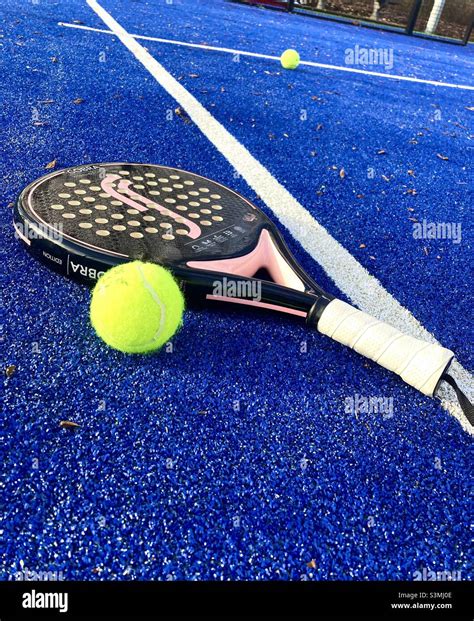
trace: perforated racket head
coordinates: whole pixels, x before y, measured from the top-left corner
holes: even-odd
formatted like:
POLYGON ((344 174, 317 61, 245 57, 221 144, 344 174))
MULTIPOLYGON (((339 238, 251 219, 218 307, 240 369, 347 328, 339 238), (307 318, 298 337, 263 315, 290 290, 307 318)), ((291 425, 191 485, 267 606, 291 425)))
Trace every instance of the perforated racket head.
MULTIPOLYGON (((292 287, 300 294, 295 303, 290 293, 277 290, 278 285, 268 288, 269 301, 290 299, 289 305, 306 307, 314 301, 307 299, 301 300, 301 293, 322 292, 299 266, 289 251, 276 227, 264 213, 243 197, 225 186, 201 176, 178 169, 149 164, 104 163, 73 167, 53 172, 32 183, 21 193, 15 206, 14 221, 17 236, 25 242, 31 253, 57 271, 71 278, 91 284, 112 265, 132 260, 152 261, 170 268, 181 281, 204 297, 208 296, 210 283, 216 279, 216 272, 227 273, 225 259, 249 258, 260 252, 263 232, 267 231, 278 254, 290 268, 286 276, 289 282, 279 282, 287 289, 292 287)), ((229 271, 233 276, 253 277, 248 271, 239 272, 234 263, 229 271)))
POLYGON ((235 256, 245 254, 258 237, 260 230, 270 222, 266 216, 245 199, 231 190, 211 180, 182 170, 147 164, 108 163, 70 168, 54 172, 34 182, 23 191, 18 202, 18 212, 31 226, 40 225, 43 234, 50 232, 52 238, 62 237, 64 243, 81 247, 85 254, 91 252, 131 259, 144 259, 170 266, 185 265, 187 261, 235 256))

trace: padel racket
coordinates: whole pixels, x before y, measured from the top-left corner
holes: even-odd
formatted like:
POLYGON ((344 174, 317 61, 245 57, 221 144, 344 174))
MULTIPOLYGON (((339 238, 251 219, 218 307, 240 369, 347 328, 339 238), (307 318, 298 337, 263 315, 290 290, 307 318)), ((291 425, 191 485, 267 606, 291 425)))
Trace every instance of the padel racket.
POLYGON ((211 303, 226 302, 286 313, 305 321, 307 325, 351 348, 397 374, 406 382, 426 395, 433 396, 442 380, 448 381, 455 389, 463 409, 473 424, 472 406, 446 371, 455 355, 450 350, 406 335, 325 292, 306 274, 293 257, 274 223, 259 209, 237 193, 216 182, 195 174, 177 169, 148 164, 106 163, 74 167, 53 172, 30 184, 19 196, 14 213, 14 224, 17 235, 34 255, 56 271, 80 282, 93 284, 102 273, 112 266, 132 260, 152 261, 168 267, 180 281, 187 298, 211 303))

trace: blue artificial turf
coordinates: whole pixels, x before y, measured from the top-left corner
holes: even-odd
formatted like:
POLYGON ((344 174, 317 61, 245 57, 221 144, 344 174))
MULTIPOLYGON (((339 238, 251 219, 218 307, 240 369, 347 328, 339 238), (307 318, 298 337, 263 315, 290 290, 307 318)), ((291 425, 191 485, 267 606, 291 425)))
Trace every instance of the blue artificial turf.
MULTIPOLYGON (((187 310, 184 328, 173 339, 173 352, 149 357, 127 356, 110 350, 97 339, 88 321, 89 290, 55 275, 31 259, 12 234, 10 204, 25 185, 45 172, 45 165, 56 159, 58 167, 97 161, 146 161, 188 169, 229 185, 267 209, 197 128, 172 113, 177 105, 113 36, 58 27, 59 20, 106 28, 83 1, 25 3, 3 1, 0 94, 2 139, 1 244, 3 263, 0 280, 2 310, 1 365, 17 365, 15 375, 4 379, 0 433, 0 579, 10 580, 20 569, 62 571, 68 579, 413 579, 416 570, 460 571, 463 579, 473 579, 469 550, 469 506, 471 439, 437 401, 425 398, 379 367, 286 317, 237 312, 187 310), (357 394, 393 398, 393 416, 345 413, 345 400, 357 394), (74 420, 81 425, 75 432, 59 428, 60 420, 74 420)), ((306 67, 286 73, 274 61, 195 50, 148 41, 142 43, 371 273, 468 367, 473 365, 468 319, 472 307, 469 152, 472 129, 471 92, 306 67), (462 223, 463 241, 413 239, 411 218, 462 223)), ((343 66, 345 49, 356 44, 394 48, 394 74, 469 84, 470 49, 216 1, 134 2, 103 0, 103 6, 130 32, 278 55, 285 47, 296 46, 304 59, 343 66)), ((344 297, 314 260, 289 238, 293 254, 324 288, 344 297)))

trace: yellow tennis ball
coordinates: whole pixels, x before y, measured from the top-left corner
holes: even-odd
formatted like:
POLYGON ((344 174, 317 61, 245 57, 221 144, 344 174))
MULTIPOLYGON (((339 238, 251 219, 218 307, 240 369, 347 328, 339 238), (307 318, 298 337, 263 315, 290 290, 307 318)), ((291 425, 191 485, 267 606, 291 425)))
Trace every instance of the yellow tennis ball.
POLYGON ((90 308, 91 323, 97 333, 109 346, 125 353, 149 353, 158 349, 172 337, 181 325, 184 308, 184 297, 178 285, 169 271, 156 264, 136 261, 114 267, 106 272, 98 281, 93 290, 90 308))
POLYGON ((281 64, 283 68, 288 69, 293 69, 297 68, 300 62, 300 57, 297 51, 293 49, 288 49, 283 52, 280 58, 281 64))

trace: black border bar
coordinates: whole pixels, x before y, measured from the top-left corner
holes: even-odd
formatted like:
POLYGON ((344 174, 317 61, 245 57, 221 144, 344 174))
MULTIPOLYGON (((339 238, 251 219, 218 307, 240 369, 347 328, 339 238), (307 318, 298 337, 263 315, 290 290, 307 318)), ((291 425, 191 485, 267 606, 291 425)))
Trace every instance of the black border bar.
POLYGON ((234 582, 130 581, 90 582, 52 581, 46 582, 32 581, 12 582, 0 582, 0 620, 5 621, 12 619, 53 618, 68 619, 101 617, 157 618, 174 610, 174 616, 220 616, 262 616, 319 618, 352 619, 356 618, 399 619, 472 619, 472 584, 468 582, 445 581, 423 582, 368 582, 344 581, 316 582, 310 581, 234 582), (23 602, 28 603, 33 592, 37 603, 42 604, 38 593, 67 593, 67 610, 62 612, 56 609, 24 608, 23 602), (403 604, 405 608, 394 608, 392 604, 403 604), (427 604, 435 606, 430 610, 426 609, 427 604))

